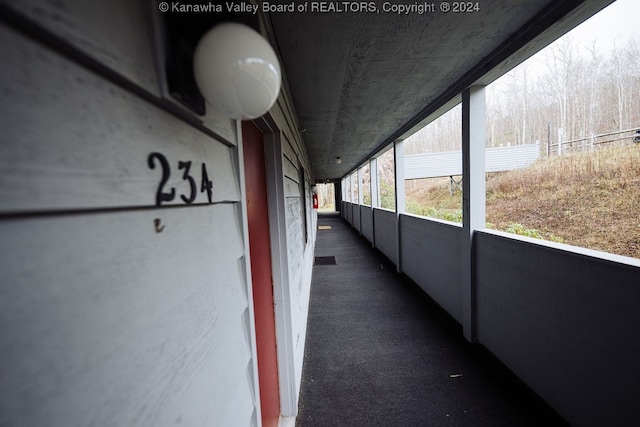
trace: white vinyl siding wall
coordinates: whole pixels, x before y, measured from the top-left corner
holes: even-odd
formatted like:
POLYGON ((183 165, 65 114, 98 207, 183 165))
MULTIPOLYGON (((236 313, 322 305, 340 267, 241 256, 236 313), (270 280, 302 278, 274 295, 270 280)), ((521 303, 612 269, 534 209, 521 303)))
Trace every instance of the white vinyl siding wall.
POLYGON ((0 91, 2 95, 0 158, 0 340, 0 425, 43 426, 132 425, 258 425, 259 419, 251 294, 247 277, 245 235, 235 123, 210 112, 199 129, 161 107, 162 93, 154 62, 149 14, 140 2, 91 2, 66 0, 61 2, 27 1, 5 5, 68 43, 67 50, 97 60, 104 73, 91 71, 91 67, 15 29, 0 23, 0 91), (153 170, 149 165, 150 153, 162 153, 171 169, 165 190, 175 189, 175 199, 157 208, 155 199, 163 171, 157 159, 153 170), (191 174, 197 185, 196 198, 191 206, 180 199, 192 191, 178 163, 192 161, 191 174), (200 189, 202 162, 212 183, 212 204, 200 189), (126 84, 115 84, 111 74, 126 84))

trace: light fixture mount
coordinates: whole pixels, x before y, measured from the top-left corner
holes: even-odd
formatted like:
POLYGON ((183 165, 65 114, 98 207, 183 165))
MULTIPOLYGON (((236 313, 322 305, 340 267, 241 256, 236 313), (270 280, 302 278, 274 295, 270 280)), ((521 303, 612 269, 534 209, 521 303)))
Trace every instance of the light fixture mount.
POLYGON ((156 5, 153 10, 158 38, 158 65, 163 74, 163 96, 174 101, 196 115, 202 116, 206 114, 206 102, 196 82, 193 66, 193 61, 195 50, 199 42, 208 31, 217 25, 226 22, 236 22, 258 31, 260 27, 259 16, 247 13, 225 11, 214 13, 206 13, 182 11, 169 11, 162 13, 156 5))

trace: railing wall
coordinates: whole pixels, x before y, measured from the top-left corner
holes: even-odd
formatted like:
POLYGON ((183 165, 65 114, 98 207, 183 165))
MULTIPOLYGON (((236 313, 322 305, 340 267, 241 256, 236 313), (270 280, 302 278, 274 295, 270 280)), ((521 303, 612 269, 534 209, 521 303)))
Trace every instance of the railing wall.
POLYGON ((397 246, 398 240, 396 212, 377 208, 373 210, 375 247, 377 248, 397 266, 398 265, 397 254, 397 246))
POLYGON ((373 209, 368 206, 361 206, 360 210, 361 218, 361 233, 370 243, 374 244, 373 214, 373 209))
POLYGON ((640 263, 633 265, 630 259, 577 248, 509 236, 502 233, 476 232, 475 258, 477 288, 477 339, 574 425, 626 425, 630 419, 640 419, 640 410, 637 400, 640 395, 640 371, 637 360, 640 349, 638 330, 640 323, 640 263))
POLYGON ((440 305, 462 324, 462 275, 460 267, 460 261, 462 257, 462 227, 458 224, 443 221, 431 220, 411 215, 401 215, 400 220, 402 271, 415 282, 440 305))
POLYGON ((351 224, 357 231, 361 233, 360 209, 360 205, 356 204, 352 204, 352 220, 351 224))
MULTIPOLYGON (((581 426, 624 425, 640 416, 637 398, 640 394, 640 366, 636 360, 640 350, 638 330, 640 323, 640 260, 492 231, 475 231, 472 264, 475 299, 474 325, 477 340, 490 351, 572 424, 581 426)), ((360 212, 362 234, 397 266, 399 252, 401 270, 415 282, 453 317, 462 323, 463 291, 461 270, 464 234, 461 225, 401 213, 398 228, 394 211, 362 206, 360 212)), ((345 203, 348 211, 353 211, 352 203, 345 203)))

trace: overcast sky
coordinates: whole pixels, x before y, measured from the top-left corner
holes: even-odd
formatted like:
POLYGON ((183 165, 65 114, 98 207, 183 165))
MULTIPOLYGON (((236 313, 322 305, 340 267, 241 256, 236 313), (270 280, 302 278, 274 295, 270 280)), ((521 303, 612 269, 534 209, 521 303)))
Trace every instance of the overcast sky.
MULTIPOLYGON (((591 56, 588 50, 592 48, 594 40, 596 41, 596 50, 599 56, 605 60, 610 59, 613 48, 622 49, 631 38, 640 39, 640 0, 618 0, 564 36, 570 37, 573 45, 580 45, 579 53, 585 57, 591 56)), ((526 67, 528 78, 533 79, 548 72, 548 49, 556 43, 561 42, 561 38, 529 59, 522 66, 526 67)), ((504 91, 503 86, 511 83, 509 76, 505 76, 494 82, 496 92, 504 91)))
POLYGON ((596 47, 601 54, 605 56, 613 49, 614 45, 621 47, 630 39, 634 36, 640 36, 640 0, 618 0, 598 14, 582 24, 569 33, 575 41, 586 47, 591 47, 593 40, 597 39, 596 47))

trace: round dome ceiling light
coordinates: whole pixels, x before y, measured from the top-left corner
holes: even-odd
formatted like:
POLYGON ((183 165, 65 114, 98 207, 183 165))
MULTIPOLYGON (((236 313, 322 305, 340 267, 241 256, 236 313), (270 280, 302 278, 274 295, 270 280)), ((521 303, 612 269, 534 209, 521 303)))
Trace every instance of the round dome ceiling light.
POLYGON ((194 56, 194 73, 196 82, 205 100, 217 111, 232 119, 249 120, 262 116, 272 107, 279 95, 281 84, 281 69, 276 54, 270 45, 259 33, 244 25, 236 23, 224 23, 216 26, 207 32, 197 45, 194 56))

